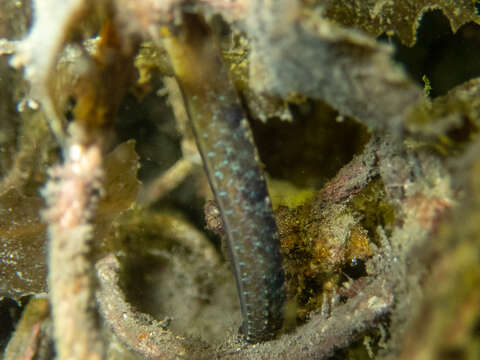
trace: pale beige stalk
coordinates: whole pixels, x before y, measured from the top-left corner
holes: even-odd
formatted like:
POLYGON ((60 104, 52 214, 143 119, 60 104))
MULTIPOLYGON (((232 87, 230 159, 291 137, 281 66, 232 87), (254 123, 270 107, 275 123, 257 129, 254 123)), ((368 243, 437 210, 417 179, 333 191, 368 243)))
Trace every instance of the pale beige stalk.
POLYGON ((93 233, 92 221, 101 191, 101 181, 103 174, 101 149, 98 144, 83 144, 73 132, 66 150, 64 164, 53 168, 49 172, 50 178, 43 192, 48 208, 44 213, 44 217, 48 224, 49 248, 49 271, 48 280, 54 326, 57 355, 57 360, 99 360, 103 358, 103 347, 95 301, 95 277, 93 261, 90 256, 90 244, 93 233))

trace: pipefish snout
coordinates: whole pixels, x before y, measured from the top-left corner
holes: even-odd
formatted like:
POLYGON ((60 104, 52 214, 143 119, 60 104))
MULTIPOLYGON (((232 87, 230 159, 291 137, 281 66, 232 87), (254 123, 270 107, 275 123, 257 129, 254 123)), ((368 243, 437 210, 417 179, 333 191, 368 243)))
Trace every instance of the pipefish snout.
POLYGON ((182 25, 175 36, 169 36, 164 43, 184 97, 190 120, 208 179, 221 215, 231 261, 236 281, 243 319, 242 329, 246 340, 253 343, 270 340, 276 336, 283 323, 283 309, 285 301, 284 274, 277 229, 265 180, 262 174, 259 158, 247 118, 237 93, 222 62, 214 37, 205 24, 195 16, 186 15, 182 25))

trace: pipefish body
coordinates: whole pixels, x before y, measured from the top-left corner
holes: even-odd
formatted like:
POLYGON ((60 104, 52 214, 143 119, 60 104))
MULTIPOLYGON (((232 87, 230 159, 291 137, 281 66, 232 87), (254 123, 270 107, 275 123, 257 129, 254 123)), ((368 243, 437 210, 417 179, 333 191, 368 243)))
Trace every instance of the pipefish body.
POLYGON ((183 23, 176 36, 169 36, 163 41, 182 91, 198 146, 209 181, 221 214, 240 301, 243 320, 242 329, 246 340, 253 343, 270 340, 275 337, 282 326, 285 298, 284 275, 277 229, 265 180, 262 174, 259 158, 253 139, 251 130, 238 95, 221 60, 220 53, 213 36, 206 25, 193 15, 186 15, 183 23))

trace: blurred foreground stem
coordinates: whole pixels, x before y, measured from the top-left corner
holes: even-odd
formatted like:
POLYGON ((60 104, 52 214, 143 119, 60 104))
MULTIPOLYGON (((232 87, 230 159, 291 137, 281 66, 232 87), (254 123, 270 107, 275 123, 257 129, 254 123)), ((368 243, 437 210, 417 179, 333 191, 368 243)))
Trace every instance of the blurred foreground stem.
POLYGON ((54 326, 54 334, 58 360, 99 360, 104 358, 103 344, 98 322, 95 300, 95 279, 94 266, 89 256, 93 230, 91 222, 96 210, 101 189, 102 169, 102 152, 99 144, 95 143, 86 144, 81 140, 80 129, 72 128, 66 150, 64 164, 53 168, 49 172, 50 178, 43 191, 48 207, 43 216, 48 223, 49 249, 49 269, 48 280, 54 326))

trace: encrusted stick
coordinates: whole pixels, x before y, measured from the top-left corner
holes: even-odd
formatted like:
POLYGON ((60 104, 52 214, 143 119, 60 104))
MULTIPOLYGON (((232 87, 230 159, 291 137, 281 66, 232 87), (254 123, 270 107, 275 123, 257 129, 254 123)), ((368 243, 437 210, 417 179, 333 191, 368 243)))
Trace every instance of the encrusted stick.
POLYGON ((131 349, 141 354, 146 358, 151 359, 176 359, 186 356, 188 347, 182 336, 176 336, 169 330, 163 328, 161 323, 148 315, 137 311, 125 300, 125 296, 118 285, 119 279, 118 271, 120 266, 119 262, 114 255, 110 254, 99 261, 96 266, 100 285, 97 297, 103 317, 118 338, 131 349))
POLYGON ((212 190, 221 213, 236 280, 243 318, 243 330, 246 340, 250 342, 258 342, 272 339, 283 325, 283 307, 285 300, 284 276, 277 230, 266 185, 260 166, 259 159, 247 119, 235 89, 230 81, 227 69, 222 63, 214 38, 207 26, 196 17, 186 15, 178 36, 167 36, 164 44, 170 58, 174 71, 183 93, 197 143, 212 190))
POLYGON ((93 264, 89 257, 90 245, 93 229, 91 222, 95 212, 101 189, 102 169, 102 154, 99 144, 86 144, 81 141, 78 132, 73 131, 66 149, 64 164, 53 168, 49 172, 50 177, 43 192, 48 208, 43 215, 48 224, 49 248, 49 272, 48 279, 58 360, 103 360, 103 346, 101 333, 99 329, 95 301, 95 276, 93 264))

